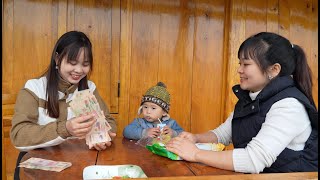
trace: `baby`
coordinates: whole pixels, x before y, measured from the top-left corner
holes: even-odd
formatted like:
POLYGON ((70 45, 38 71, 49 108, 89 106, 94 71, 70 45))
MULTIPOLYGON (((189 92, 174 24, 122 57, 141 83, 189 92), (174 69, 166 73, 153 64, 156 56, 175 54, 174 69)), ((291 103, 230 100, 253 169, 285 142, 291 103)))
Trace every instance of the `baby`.
POLYGON ((159 81, 157 84, 146 91, 145 95, 143 95, 140 106, 138 110, 138 114, 139 116, 142 112, 143 118, 136 118, 128 125, 124 128, 123 132, 123 136, 129 139, 133 139, 137 140, 143 137, 150 137, 155 138, 161 135, 168 135, 171 137, 175 137, 183 131, 183 130, 177 123, 174 119, 171 119, 168 113, 170 108, 170 95, 167 90, 165 84, 159 81))

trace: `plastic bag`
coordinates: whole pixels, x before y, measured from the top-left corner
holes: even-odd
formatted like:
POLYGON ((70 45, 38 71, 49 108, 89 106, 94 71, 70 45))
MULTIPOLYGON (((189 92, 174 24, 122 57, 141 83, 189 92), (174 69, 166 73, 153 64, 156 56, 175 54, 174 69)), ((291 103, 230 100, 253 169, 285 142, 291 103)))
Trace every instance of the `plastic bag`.
POLYGON ((165 144, 170 141, 171 138, 170 135, 162 135, 156 138, 148 137, 141 138, 140 140, 138 140, 136 144, 145 147, 150 151, 155 154, 165 157, 166 157, 172 160, 182 160, 182 158, 175 154, 176 153, 171 152, 166 149, 165 144))
POLYGON ((146 148, 155 154, 165 157, 166 157, 172 160, 182 160, 182 158, 174 153, 169 151, 165 148, 165 146, 160 143, 155 143, 151 145, 147 145, 146 148))
MULTIPOLYGON (((137 144, 146 148, 153 153, 161 156, 166 157, 172 160, 183 160, 181 157, 174 153, 167 150, 165 146, 165 144, 171 140, 171 137, 168 135, 160 135, 162 136, 156 138, 148 137, 141 138, 141 139, 137 141, 137 144)), ((224 151, 222 150, 226 147, 223 144, 219 143, 218 144, 212 143, 196 143, 197 148, 204 150, 215 151, 224 151)))

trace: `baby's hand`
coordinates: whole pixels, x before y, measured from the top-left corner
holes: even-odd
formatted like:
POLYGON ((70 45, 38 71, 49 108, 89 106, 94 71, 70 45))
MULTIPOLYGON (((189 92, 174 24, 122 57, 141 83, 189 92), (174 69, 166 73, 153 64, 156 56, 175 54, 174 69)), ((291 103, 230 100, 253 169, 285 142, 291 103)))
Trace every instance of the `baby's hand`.
POLYGON ((159 136, 160 134, 160 129, 158 128, 150 128, 146 130, 146 135, 149 137, 155 138, 159 136))
POLYGON ((166 126, 165 125, 162 131, 164 132, 161 132, 165 135, 170 135, 171 138, 173 135, 173 131, 170 127, 166 126))

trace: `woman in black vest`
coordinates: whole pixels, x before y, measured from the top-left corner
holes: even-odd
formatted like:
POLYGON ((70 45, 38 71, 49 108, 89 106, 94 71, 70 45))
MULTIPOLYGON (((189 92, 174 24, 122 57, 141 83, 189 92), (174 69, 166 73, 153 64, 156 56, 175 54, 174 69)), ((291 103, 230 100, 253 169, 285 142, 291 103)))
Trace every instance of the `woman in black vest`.
POLYGON ((305 54, 300 46, 292 44, 285 38, 274 33, 262 32, 250 37, 241 44, 238 53, 239 65, 238 72, 240 76, 240 84, 233 87, 233 91, 239 100, 236 104, 234 110, 225 122, 215 129, 201 134, 194 134, 187 132, 182 133, 167 144, 167 149, 175 153, 187 161, 200 162, 218 168, 247 173, 276 172, 283 172, 318 171, 318 113, 312 95, 312 78, 310 69, 307 63, 305 54), (196 147, 194 143, 219 143, 227 145, 233 143, 234 149, 232 150, 218 152, 201 150, 196 147))

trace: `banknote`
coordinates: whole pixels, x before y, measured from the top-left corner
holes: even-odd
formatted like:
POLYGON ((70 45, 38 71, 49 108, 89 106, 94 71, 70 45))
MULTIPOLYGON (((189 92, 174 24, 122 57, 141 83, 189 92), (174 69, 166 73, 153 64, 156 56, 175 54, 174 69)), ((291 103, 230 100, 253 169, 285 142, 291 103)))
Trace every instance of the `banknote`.
POLYGON ((96 122, 93 126, 91 130, 86 136, 86 143, 89 147, 90 149, 95 145, 93 144, 104 142, 111 141, 111 139, 108 133, 108 132, 111 128, 111 127, 107 121, 103 111, 102 111, 96 98, 93 94, 88 88, 87 90, 77 91, 74 94, 72 100, 69 104, 71 109, 75 115, 75 116, 79 116, 91 114, 95 114, 96 122))
POLYGON ((23 162, 19 163, 19 167, 21 167, 33 169, 37 169, 51 171, 60 172, 65 169, 71 166, 73 164, 69 162, 57 161, 49 160, 40 158, 36 158, 32 157, 27 160, 23 162))

